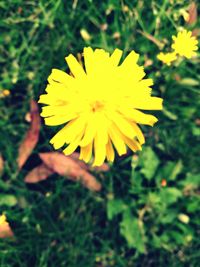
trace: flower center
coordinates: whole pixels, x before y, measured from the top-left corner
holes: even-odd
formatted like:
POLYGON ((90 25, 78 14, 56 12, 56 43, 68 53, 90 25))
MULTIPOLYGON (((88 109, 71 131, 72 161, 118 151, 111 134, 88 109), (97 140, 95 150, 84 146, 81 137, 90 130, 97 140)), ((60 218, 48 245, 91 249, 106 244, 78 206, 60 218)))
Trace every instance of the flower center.
POLYGON ((96 101, 92 103, 91 104, 92 113, 93 112, 101 111, 104 107, 106 105, 101 101, 97 101, 99 100, 96 101))

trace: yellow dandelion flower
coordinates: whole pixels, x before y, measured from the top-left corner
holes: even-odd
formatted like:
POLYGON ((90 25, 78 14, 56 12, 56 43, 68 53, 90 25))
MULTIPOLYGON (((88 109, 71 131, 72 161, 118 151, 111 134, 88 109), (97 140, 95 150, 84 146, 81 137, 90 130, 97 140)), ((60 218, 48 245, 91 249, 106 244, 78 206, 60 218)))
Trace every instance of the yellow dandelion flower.
POLYGON ((123 52, 117 48, 111 55, 102 49, 97 49, 93 51, 90 47, 84 48, 84 69, 72 54, 65 58, 70 69, 72 76, 58 69, 53 69, 51 74, 48 79, 49 84, 47 85, 46 94, 40 96, 39 102, 48 105, 42 108, 41 116, 45 117, 45 124, 51 126, 66 124, 50 141, 56 150, 66 145, 68 146, 63 150, 64 154, 69 155, 80 146, 80 159, 89 162, 94 152, 94 165, 98 166, 102 164, 107 157, 107 161, 113 161, 115 156, 114 147, 120 156, 127 152, 127 146, 134 151, 141 150, 141 145, 145 142, 143 134, 137 124, 146 124, 152 126, 158 119, 152 115, 146 114, 138 110, 158 110, 162 109, 162 99, 158 97, 151 97, 151 89, 150 87, 153 83, 152 79, 143 79, 145 72, 137 63, 139 55, 132 51, 125 59, 122 64, 118 65, 123 52))
POLYGON ((176 53, 172 52, 170 53, 166 53, 160 52, 157 56, 157 58, 165 64, 169 66, 171 65, 171 63, 177 59, 176 53))
POLYGON ((192 36, 192 32, 190 31, 182 30, 184 31, 179 32, 177 36, 172 36, 172 38, 174 42, 172 45, 172 49, 174 49, 175 53, 179 54, 180 56, 184 56, 189 59, 193 56, 197 55, 195 51, 198 50, 198 45, 197 47, 198 42, 196 38, 197 37, 192 36))
POLYGON ((6 224, 8 224, 6 220, 6 216, 4 214, 0 216, 0 226, 6 224))

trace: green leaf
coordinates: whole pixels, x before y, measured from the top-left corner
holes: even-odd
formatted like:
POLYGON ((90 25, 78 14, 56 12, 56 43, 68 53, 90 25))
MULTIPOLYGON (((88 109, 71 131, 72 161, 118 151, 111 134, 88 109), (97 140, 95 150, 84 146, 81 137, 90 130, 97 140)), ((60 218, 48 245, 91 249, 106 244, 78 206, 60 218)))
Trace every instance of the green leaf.
POLYGON ((15 196, 7 194, 0 194, 0 206, 4 206, 3 205, 11 207, 16 205, 17 204, 17 200, 15 196))
POLYGON ((171 223, 175 221, 177 217, 177 212, 172 210, 168 209, 165 214, 164 213, 160 220, 161 223, 163 224, 167 224, 171 223))
POLYGON ((107 202, 107 215, 109 220, 112 220, 114 216, 115 216, 123 212, 126 207, 123 201, 119 199, 112 199, 107 202))
POLYGON ((143 225, 142 221, 136 218, 132 215, 130 210, 129 209, 125 211, 124 210, 122 222, 120 224, 120 232, 126 240, 130 248, 134 248, 138 250, 138 252, 143 253, 145 253, 145 239, 143 225))
POLYGON ((187 203, 187 212, 192 213, 199 213, 200 211, 200 204, 199 206, 200 201, 199 197, 193 197, 192 200, 191 199, 189 203, 187 203))
POLYGON ((190 187, 192 189, 198 188, 198 187, 200 183, 200 174, 194 174, 188 173, 185 180, 184 180, 180 183, 184 186, 190 187))
POLYGON ((162 178, 169 180, 175 180, 176 178, 181 172, 183 168, 183 165, 181 160, 177 161, 179 162, 174 162, 170 161, 166 163, 166 165, 162 168, 161 172, 162 174, 162 178))
POLYGON ((142 152, 141 155, 140 162, 140 166, 142 167, 141 171, 148 180, 151 180, 154 176, 158 166, 160 162, 160 161, 154 151, 149 147, 145 147, 142 152))
POLYGON ((171 173, 170 174, 169 180, 175 180, 176 178, 181 172, 183 168, 183 165, 181 160, 179 160, 175 165, 173 168, 171 173))
POLYGON ((163 188, 160 193, 160 195, 162 202, 167 204, 168 205, 172 204, 176 202, 177 202, 178 198, 182 197, 182 192, 176 188, 174 187, 170 187, 172 188, 163 188))
POLYGON ((137 193, 141 191, 142 190, 143 190, 142 184, 143 178, 142 174, 138 171, 134 170, 132 170, 131 177, 131 186, 129 188, 129 192, 132 193, 137 193))
POLYGON ((200 137, 200 127, 193 127, 192 130, 193 135, 198 137, 199 135, 200 137))
POLYGON ((151 206, 155 206, 160 204, 161 203, 161 199, 159 194, 154 192, 149 192, 148 195, 148 204, 149 202, 151 206))
POLYGON ((9 184, 6 182, 0 179, 0 188, 6 190, 8 190, 10 188, 10 184, 9 184))
POLYGON ((171 242, 175 242, 177 244, 181 245, 185 243, 185 236, 184 234, 177 231, 175 231, 171 230, 170 232, 170 236, 173 241, 171 242))
POLYGON ((152 243, 153 247, 161 249, 160 248, 162 244, 162 242, 160 238, 160 237, 153 233, 152 236, 151 245, 152 243))

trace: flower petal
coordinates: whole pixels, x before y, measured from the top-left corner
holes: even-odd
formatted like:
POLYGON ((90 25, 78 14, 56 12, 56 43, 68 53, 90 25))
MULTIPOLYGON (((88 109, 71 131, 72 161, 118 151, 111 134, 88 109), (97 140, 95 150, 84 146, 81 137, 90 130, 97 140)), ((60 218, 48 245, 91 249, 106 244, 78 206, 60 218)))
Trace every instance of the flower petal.
POLYGON ((94 154, 95 152, 93 166, 98 166, 102 165, 105 159, 106 155, 106 146, 103 139, 102 140, 101 135, 98 131, 97 133, 94 140, 94 154))
POLYGON ((121 57, 123 53, 123 51, 119 49, 115 49, 111 56, 110 57, 110 62, 111 62, 113 66, 117 66, 119 64, 121 57))
POLYGON ((52 72, 48 78, 48 82, 51 84, 54 80, 55 83, 55 81, 59 83, 61 83, 68 86, 74 82, 74 78, 68 74, 61 70, 57 69, 52 69, 52 72))
POLYGON ((114 150, 110 139, 109 137, 108 143, 106 145, 106 156, 108 160, 109 161, 113 162, 114 160, 114 156, 115 158, 114 150))
POLYGON ((97 128, 95 117, 94 115, 91 115, 88 119, 85 131, 83 138, 80 143, 80 146, 86 146, 90 143, 91 143, 94 138, 96 134, 97 128))
POLYGON ((94 58, 94 53, 91 47, 86 47, 88 48, 84 48, 84 60, 86 72, 87 74, 91 74, 89 73, 92 72, 93 68, 94 58))
POLYGON ((117 151, 120 156, 126 153, 127 149, 126 150, 126 146, 122 138, 122 134, 120 132, 114 124, 114 122, 108 129, 108 133, 111 140, 117 151))
POLYGON ((85 78, 86 76, 86 74, 82 67, 75 57, 71 54, 69 56, 65 58, 66 61, 70 69, 70 70, 76 79, 77 78, 85 78))
POLYGON ((149 98, 144 100, 140 99, 139 101, 135 100, 137 101, 133 102, 133 107, 137 109, 148 110, 162 110, 163 107, 162 102, 163 104, 163 99, 158 97, 149 97, 149 98))
POLYGON ((132 138, 136 136, 134 129, 131 123, 123 116, 116 112, 109 112, 109 119, 114 122, 117 127, 118 127, 122 134, 126 135, 127 137, 132 138))
POLYGON ((92 154, 92 150, 93 144, 92 142, 90 143, 86 146, 85 147, 81 147, 81 150, 79 159, 83 159, 86 163, 89 162, 90 158, 91 160, 92 154))
POLYGON ((66 123, 69 121, 70 121, 78 117, 78 115, 74 113, 68 113, 68 114, 61 116, 57 116, 57 115, 55 116, 47 117, 43 120, 45 120, 45 124, 49 126, 55 126, 66 123))
POLYGON ((138 127, 136 123, 132 123, 132 124, 137 135, 138 140, 140 144, 141 145, 145 143, 145 139, 143 134, 139 127, 138 127))
POLYGON ((135 152, 139 150, 141 150, 141 146, 140 145, 136 140, 132 140, 128 138, 125 136, 123 136, 123 139, 126 144, 131 150, 135 152))

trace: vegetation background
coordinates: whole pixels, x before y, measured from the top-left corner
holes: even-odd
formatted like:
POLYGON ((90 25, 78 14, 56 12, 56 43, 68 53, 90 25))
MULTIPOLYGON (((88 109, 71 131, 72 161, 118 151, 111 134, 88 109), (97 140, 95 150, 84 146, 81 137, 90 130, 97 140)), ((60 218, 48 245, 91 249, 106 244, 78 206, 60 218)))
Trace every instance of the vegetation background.
POLYGON ((200 175, 199 143, 200 139, 200 120, 199 61, 199 57, 189 60, 179 61, 169 67, 158 61, 156 57, 159 51, 170 51, 171 36, 183 27, 198 34, 199 23, 196 15, 197 4, 182 0, 109 0, 105 1, 91 0, 58 1, 50 0, 27 1, 19 0, 0 0, 0 63, 1 67, 0 92, 0 151, 4 160, 1 172, 0 189, 0 214, 4 212, 15 234, 15 239, 0 239, 0 267, 7 267, 42 267, 57 266, 84 267, 171 266, 185 266, 198 267, 200 260, 200 218, 200 193, 199 189, 200 175), (156 113, 160 120, 154 128, 143 127, 147 141, 142 152, 137 155, 118 158, 107 173, 95 174, 102 184, 102 190, 97 193, 92 192, 81 185, 70 181, 62 176, 54 175, 40 183, 29 185, 24 182, 24 176, 40 162, 37 152, 54 151, 49 144, 50 138, 57 130, 42 125, 39 142, 28 160, 20 172, 17 167, 18 149, 29 127, 27 116, 31 99, 38 100, 38 96, 43 92, 52 68, 67 69, 64 57, 71 53, 76 54, 82 52, 84 46, 99 47, 111 52, 117 47, 124 50, 124 55, 133 49, 141 55, 139 63, 144 65, 148 77, 152 77, 155 83, 153 93, 164 98, 164 110, 156 113), (193 21, 187 24, 187 14, 193 4, 193 21), (5 90, 10 90, 10 95, 5 96, 5 90))

